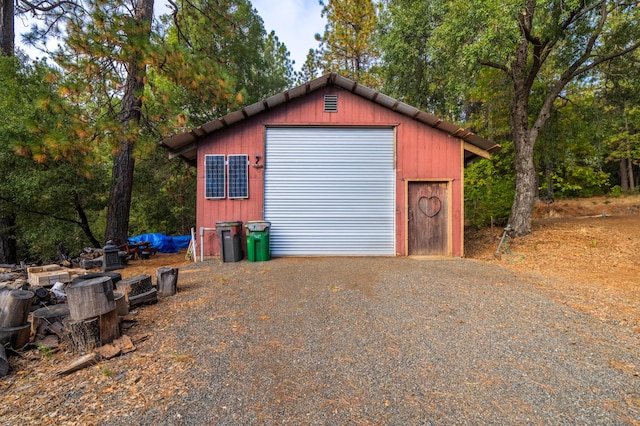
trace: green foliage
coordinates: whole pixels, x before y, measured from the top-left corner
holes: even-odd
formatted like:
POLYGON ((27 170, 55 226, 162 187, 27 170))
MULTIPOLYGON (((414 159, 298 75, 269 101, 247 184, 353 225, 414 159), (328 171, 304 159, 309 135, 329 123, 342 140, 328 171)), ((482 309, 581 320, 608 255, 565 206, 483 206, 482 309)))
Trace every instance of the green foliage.
POLYGON ((608 195, 611 197, 616 198, 621 197, 623 192, 621 187, 618 185, 613 185, 609 190, 608 195))
POLYGON ((16 217, 16 227, 13 231, 17 241, 20 258, 49 260, 55 258, 59 244, 76 253, 83 247, 91 245, 90 238, 91 229, 83 229, 80 212, 86 215, 90 224, 104 207, 104 201, 99 194, 104 191, 107 174, 101 164, 89 161, 92 156, 68 136, 71 132, 68 119, 57 106, 64 107, 64 100, 60 95, 56 71, 43 62, 26 65, 13 58, 0 57, 0 114, 10 120, 0 122, 0 166, 3 170, 3 183, 0 187, 0 201, 3 209, 13 211, 16 217))
POLYGON ((46 359, 50 359, 53 355, 52 349, 50 347, 39 344, 37 344, 36 347, 37 349, 40 353, 42 357, 46 359))
POLYGON ((490 224, 492 219, 498 223, 505 223, 510 213, 510 209, 515 190, 515 176, 511 165, 513 161, 513 148, 511 143, 505 143, 501 152, 495 155, 491 160, 482 159, 465 168, 465 220, 471 225, 479 228, 490 224))
POLYGON ((199 0, 194 2, 179 2, 171 21, 165 16, 166 29, 157 36, 149 82, 148 94, 155 102, 153 118, 168 117, 168 121, 159 128, 160 134, 165 135, 190 128, 219 117, 240 106, 256 102, 288 88, 293 82, 293 70, 288 51, 273 32, 266 34, 262 20, 247 0, 199 0))
POLYGON ((146 155, 138 161, 135 173, 130 224, 130 234, 135 235, 153 232, 158 232, 170 235, 187 235, 195 224, 196 175, 195 169, 175 160, 169 160, 164 150, 157 149, 146 155))
POLYGON ((297 83, 299 85, 312 80, 320 76, 321 69, 321 65, 320 60, 317 53, 315 49, 310 49, 307 54, 305 61, 300 71, 297 76, 297 83))
POLYGON ((369 87, 377 88, 380 84, 377 74, 376 63, 379 55, 376 48, 376 38, 377 22, 376 7, 372 0, 320 0, 319 2, 322 7, 322 16, 327 18, 324 35, 317 34, 316 39, 321 43, 317 53, 323 72, 336 72, 369 87))
POLYGON ((550 117, 540 134, 535 153, 536 164, 541 176, 541 188, 544 194, 559 197, 591 196, 604 193, 609 185, 610 174, 604 170, 606 159, 606 152, 603 140, 606 136, 600 119, 602 115, 600 106, 592 90, 579 83, 569 84, 562 99, 556 101, 550 117), (548 188, 551 183, 552 189, 548 188))

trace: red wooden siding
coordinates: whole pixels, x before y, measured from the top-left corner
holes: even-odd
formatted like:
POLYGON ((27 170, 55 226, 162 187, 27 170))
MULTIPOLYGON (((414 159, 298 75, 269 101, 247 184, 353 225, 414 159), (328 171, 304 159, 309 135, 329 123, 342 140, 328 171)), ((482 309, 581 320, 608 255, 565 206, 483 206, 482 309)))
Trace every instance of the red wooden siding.
MULTIPOLYGON (((204 198, 204 155, 209 154, 247 154, 253 165, 255 152, 261 156, 260 164, 269 164, 265 155, 266 126, 325 125, 352 126, 396 126, 396 254, 407 255, 406 239, 406 185, 408 180, 438 180, 451 182, 450 190, 452 194, 451 213, 452 222, 450 251, 453 256, 462 256, 462 152, 460 140, 335 86, 323 88, 275 108, 242 121, 227 129, 219 130, 198 143, 197 229, 214 227, 217 221, 239 220, 244 221, 263 219, 264 193, 264 169, 249 167, 249 198, 245 200, 208 200, 204 198), (338 95, 338 113, 324 113, 324 98, 326 94, 338 95)), ((218 255, 219 251, 215 233, 207 232, 205 240, 205 255, 218 255)))

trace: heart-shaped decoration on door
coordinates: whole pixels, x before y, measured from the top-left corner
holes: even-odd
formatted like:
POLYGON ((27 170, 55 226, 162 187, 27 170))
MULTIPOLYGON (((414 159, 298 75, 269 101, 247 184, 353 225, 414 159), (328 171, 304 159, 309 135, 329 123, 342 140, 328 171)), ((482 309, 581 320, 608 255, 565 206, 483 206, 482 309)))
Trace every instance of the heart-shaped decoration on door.
POLYGON ((425 215, 430 218, 436 216, 440 212, 442 205, 441 200, 436 196, 421 196, 418 201, 418 207, 421 212, 425 215))

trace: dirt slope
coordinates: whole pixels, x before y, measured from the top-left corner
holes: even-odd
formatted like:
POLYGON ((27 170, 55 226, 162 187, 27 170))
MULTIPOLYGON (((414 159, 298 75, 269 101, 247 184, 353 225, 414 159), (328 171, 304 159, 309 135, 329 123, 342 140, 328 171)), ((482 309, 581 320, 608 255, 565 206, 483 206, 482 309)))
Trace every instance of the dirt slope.
POLYGON ((559 300, 602 319, 622 325, 629 325, 640 333, 640 196, 619 198, 596 198, 573 200, 564 200, 551 204, 540 204, 536 206, 532 234, 515 240, 510 247, 511 254, 503 254, 499 260, 494 257, 499 241, 502 229, 469 230, 466 236, 466 256, 477 260, 496 263, 515 272, 532 272, 540 274, 540 286, 547 288, 559 300))

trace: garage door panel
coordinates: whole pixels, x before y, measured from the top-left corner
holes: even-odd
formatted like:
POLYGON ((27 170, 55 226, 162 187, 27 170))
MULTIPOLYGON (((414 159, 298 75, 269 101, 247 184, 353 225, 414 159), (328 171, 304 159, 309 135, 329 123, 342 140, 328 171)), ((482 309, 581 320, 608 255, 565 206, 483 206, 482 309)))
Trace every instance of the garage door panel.
POLYGON ((395 233, 395 183, 393 129, 369 128, 268 128, 267 133, 267 144, 265 164, 265 219, 271 222, 271 250, 274 255, 393 255, 395 251, 394 237, 395 233))

